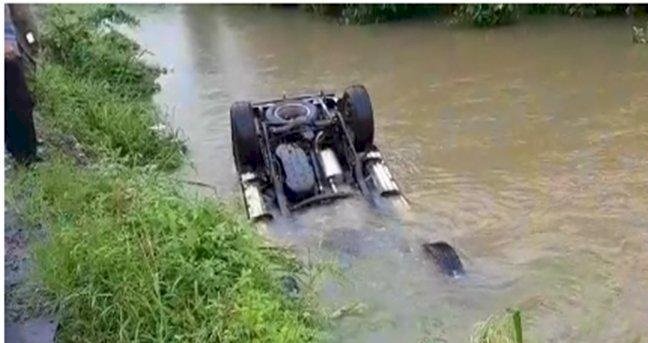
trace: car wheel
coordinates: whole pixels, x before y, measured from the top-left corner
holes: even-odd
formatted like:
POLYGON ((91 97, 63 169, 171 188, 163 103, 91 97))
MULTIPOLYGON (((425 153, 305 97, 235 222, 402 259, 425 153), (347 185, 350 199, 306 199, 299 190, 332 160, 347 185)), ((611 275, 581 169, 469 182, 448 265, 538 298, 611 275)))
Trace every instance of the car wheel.
POLYGON ((370 98, 368 93, 364 86, 360 85, 354 85, 347 88, 344 93, 342 100, 342 112, 345 117, 347 123, 353 132, 355 137, 354 144, 356 150, 361 152, 369 149, 373 145, 374 131, 373 111, 370 98))
POLYGON ((263 164, 263 158, 261 152, 261 148, 256 130, 255 117, 252 106, 249 102, 235 102, 230 108, 231 135, 232 137, 232 148, 236 166, 239 173, 256 170, 263 164))

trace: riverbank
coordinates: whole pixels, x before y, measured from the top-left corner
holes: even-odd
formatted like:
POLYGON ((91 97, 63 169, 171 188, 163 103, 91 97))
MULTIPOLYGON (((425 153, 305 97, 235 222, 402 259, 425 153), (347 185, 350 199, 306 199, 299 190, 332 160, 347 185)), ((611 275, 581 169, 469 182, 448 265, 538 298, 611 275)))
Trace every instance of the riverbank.
MULTIPOLYGON (((521 16, 534 15, 561 15, 577 17, 595 17, 628 15, 633 11, 629 5, 617 4, 598 5, 594 4, 536 4, 532 5, 516 4, 427 4, 423 5, 419 4, 308 4, 299 6, 303 9, 324 16, 331 17, 345 24, 368 24, 401 20, 418 17, 432 17, 443 18, 455 23, 465 23, 480 27, 489 27, 514 23, 519 20, 521 16)), ((642 5, 636 6, 641 13, 646 12, 642 5)))
POLYGON ((227 205, 189 193, 169 174, 183 164, 182 144, 172 132, 158 129, 163 115, 151 99, 157 88, 155 81, 161 70, 142 63, 140 47, 111 29, 112 25, 120 23, 134 24, 137 20, 113 6, 47 6, 42 27, 42 57, 32 82, 46 151, 44 161, 27 169, 15 168, 6 173, 6 207, 15 212, 28 236, 42 230, 44 236, 19 246, 31 252, 33 268, 29 278, 43 287, 44 298, 40 301, 59 321, 58 341, 216 341, 229 342, 250 341, 301 342, 313 340, 320 336, 323 323, 313 302, 304 289, 301 297, 288 297, 282 283, 286 275, 306 277, 302 267, 285 251, 264 248, 264 243, 245 220, 227 205), (68 140, 74 141, 75 151, 70 151, 68 140))

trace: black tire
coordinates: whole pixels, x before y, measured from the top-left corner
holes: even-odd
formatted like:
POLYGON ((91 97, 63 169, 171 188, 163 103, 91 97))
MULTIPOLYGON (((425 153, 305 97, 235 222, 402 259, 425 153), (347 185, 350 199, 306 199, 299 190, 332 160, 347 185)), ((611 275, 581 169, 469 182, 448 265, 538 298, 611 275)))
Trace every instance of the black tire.
POLYGON ((343 96, 341 109, 347 123, 354 134, 355 139, 354 142, 355 149, 360 152, 366 151, 373 146, 374 132, 374 126, 373 111, 370 98, 368 93, 364 86, 360 85, 353 85, 346 89, 343 96))
POLYGON ((263 161, 263 157, 261 152, 261 148, 256 130, 255 117, 252 106, 249 102, 235 102, 230 108, 231 135, 232 137, 232 148, 236 166, 239 173, 258 170, 262 165, 263 161))

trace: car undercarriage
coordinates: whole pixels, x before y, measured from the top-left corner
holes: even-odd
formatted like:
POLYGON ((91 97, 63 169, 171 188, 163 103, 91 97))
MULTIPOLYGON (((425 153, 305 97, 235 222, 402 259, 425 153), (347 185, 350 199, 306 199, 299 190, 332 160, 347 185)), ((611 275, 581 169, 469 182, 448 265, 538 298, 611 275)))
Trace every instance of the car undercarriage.
POLYGON ((356 85, 347 88, 341 97, 328 93, 312 94, 259 102, 235 102, 230 109, 233 152, 248 215, 253 220, 270 219, 278 215, 288 216, 293 212, 312 205, 325 203, 359 194, 374 204, 379 196, 405 201, 380 152, 374 144, 374 127, 373 110, 368 93, 362 85, 356 85))

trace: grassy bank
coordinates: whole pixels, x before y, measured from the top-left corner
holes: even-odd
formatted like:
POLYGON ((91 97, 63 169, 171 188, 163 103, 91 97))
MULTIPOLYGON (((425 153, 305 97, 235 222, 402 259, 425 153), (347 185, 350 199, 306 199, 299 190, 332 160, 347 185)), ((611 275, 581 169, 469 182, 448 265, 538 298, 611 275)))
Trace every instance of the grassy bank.
POLYGON ((119 341, 245 342, 249 341, 290 342, 312 341, 318 337, 322 323, 309 297, 289 298, 282 286, 282 277, 302 273, 300 266, 284 252, 266 248, 247 222, 222 205, 185 193, 168 173, 183 163, 181 144, 173 135, 153 129, 162 116, 150 97, 156 90, 155 80, 161 70, 141 63, 139 46, 109 28, 116 23, 133 23, 137 21, 113 6, 47 6, 41 31, 43 49, 38 69, 32 81, 48 151, 47 160, 28 169, 18 168, 8 175, 6 189, 7 203, 16 209, 29 226, 45 226, 49 236, 35 248, 36 278, 43 282, 49 300, 61 321, 60 341, 114 342, 119 341), (72 134, 89 157, 89 163, 80 164, 50 137, 72 134))
POLYGON ((251 341, 299 342, 311 340, 317 333, 315 315, 308 310, 304 299, 288 299, 281 288, 281 276, 298 272, 298 266, 282 253, 261 248, 261 242, 244 221, 213 201, 184 196, 180 185, 175 183, 165 174, 152 171, 148 168, 128 168, 120 165, 80 168, 65 158, 58 158, 19 175, 12 182, 9 194, 18 199, 28 192, 22 205, 24 218, 33 225, 45 225, 49 230, 49 239, 36 249, 37 270, 60 313, 62 324, 61 338, 65 341, 204 341, 234 342, 251 341))

